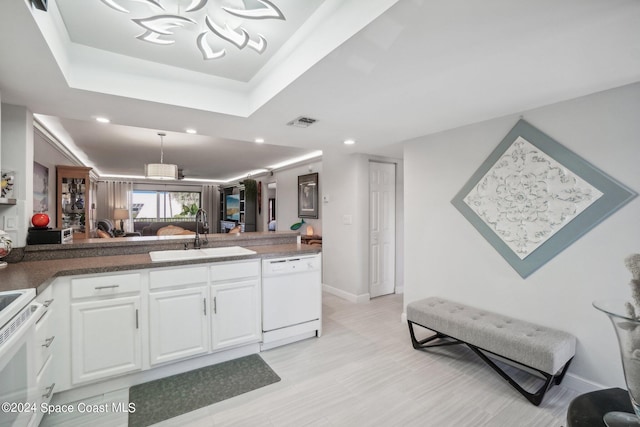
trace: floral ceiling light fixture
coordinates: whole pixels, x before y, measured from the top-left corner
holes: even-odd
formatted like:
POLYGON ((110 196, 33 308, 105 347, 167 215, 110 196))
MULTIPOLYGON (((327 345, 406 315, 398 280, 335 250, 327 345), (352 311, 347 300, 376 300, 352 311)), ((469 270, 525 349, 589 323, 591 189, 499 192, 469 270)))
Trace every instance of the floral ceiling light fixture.
POLYGON ((159 45, 170 45, 175 43, 173 30, 183 28, 196 28, 200 26, 203 30, 196 36, 196 45, 205 60, 223 58, 227 52, 226 48, 212 46, 211 39, 230 43, 240 50, 247 47, 261 54, 267 49, 267 39, 261 34, 251 35, 242 25, 243 20, 260 20, 269 19, 286 20, 285 16, 275 4, 267 0, 190 0, 186 1, 174 0, 100 0, 106 5, 119 12, 130 14, 130 10, 124 7, 121 3, 134 2, 146 4, 151 10, 151 15, 130 19, 144 31, 137 38, 147 42, 159 45), (248 3, 259 7, 247 7, 248 3))

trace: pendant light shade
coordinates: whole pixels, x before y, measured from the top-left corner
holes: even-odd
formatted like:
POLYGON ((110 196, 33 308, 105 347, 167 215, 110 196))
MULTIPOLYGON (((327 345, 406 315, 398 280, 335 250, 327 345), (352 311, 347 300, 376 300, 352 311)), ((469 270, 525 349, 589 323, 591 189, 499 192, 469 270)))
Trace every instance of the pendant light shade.
POLYGON ((160 163, 156 163, 154 164, 149 164, 145 165, 145 174, 146 178, 150 179, 165 180, 178 180, 178 169, 177 165, 160 163))
POLYGON ((145 164, 145 177, 149 179, 162 180, 178 180, 178 166, 174 164, 165 164, 163 161, 163 137, 167 135, 164 133, 157 133, 160 137, 161 141, 161 152, 160 163, 145 164))

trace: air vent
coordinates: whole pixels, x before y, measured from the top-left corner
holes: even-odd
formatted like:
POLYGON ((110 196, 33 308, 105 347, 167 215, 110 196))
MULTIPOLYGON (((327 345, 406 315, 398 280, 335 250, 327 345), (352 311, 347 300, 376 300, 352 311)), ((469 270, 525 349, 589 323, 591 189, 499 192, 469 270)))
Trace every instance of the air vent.
POLYGON ((301 116, 287 123, 288 126, 300 127, 301 128, 306 128, 315 123, 317 120, 312 118, 301 116))

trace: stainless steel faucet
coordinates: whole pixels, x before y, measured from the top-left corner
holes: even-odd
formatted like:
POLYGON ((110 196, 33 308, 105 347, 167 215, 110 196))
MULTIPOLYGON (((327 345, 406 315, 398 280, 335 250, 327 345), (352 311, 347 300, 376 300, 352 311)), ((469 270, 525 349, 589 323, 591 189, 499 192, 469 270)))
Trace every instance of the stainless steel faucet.
POLYGON ((208 240, 207 235, 209 228, 207 220, 207 214, 205 210, 201 208, 199 208, 196 214, 195 219, 195 228, 194 249, 200 249, 202 244, 208 244, 208 240), (200 224, 202 224, 203 234, 204 232, 204 237, 201 242, 199 232, 200 234, 200 224))

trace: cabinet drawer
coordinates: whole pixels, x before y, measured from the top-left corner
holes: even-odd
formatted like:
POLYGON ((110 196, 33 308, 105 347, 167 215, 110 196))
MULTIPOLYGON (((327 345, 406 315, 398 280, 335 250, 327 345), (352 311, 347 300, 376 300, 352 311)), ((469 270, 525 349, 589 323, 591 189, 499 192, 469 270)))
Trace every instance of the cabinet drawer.
POLYGON ((205 266, 198 267, 176 268, 152 271, 150 273, 150 289, 166 288, 167 287, 198 284, 207 283, 207 270, 205 266))
POLYGON ((50 358, 47 362, 42 370, 37 377, 37 382, 39 390, 38 399, 40 403, 46 403, 50 402, 52 396, 55 390, 55 372, 53 368, 53 358, 50 358))
POLYGON ((139 292, 141 288, 141 278, 139 273, 133 274, 113 275, 82 278, 75 278, 71 280, 71 294, 72 298, 96 297, 114 295, 132 292, 139 292))
POLYGON ((252 277, 260 277, 260 260, 253 260, 248 262, 236 262, 215 264, 210 267, 211 275, 211 281, 213 282, 252 277))
POLYGON ((40 371, 51 355, 54 347, 55 335, 55 323, 52 318, 52 311, 47 311, 38 321, 35 326, 36 344, 34 351, 35 357, 35 371, 40 373, 40 371))

